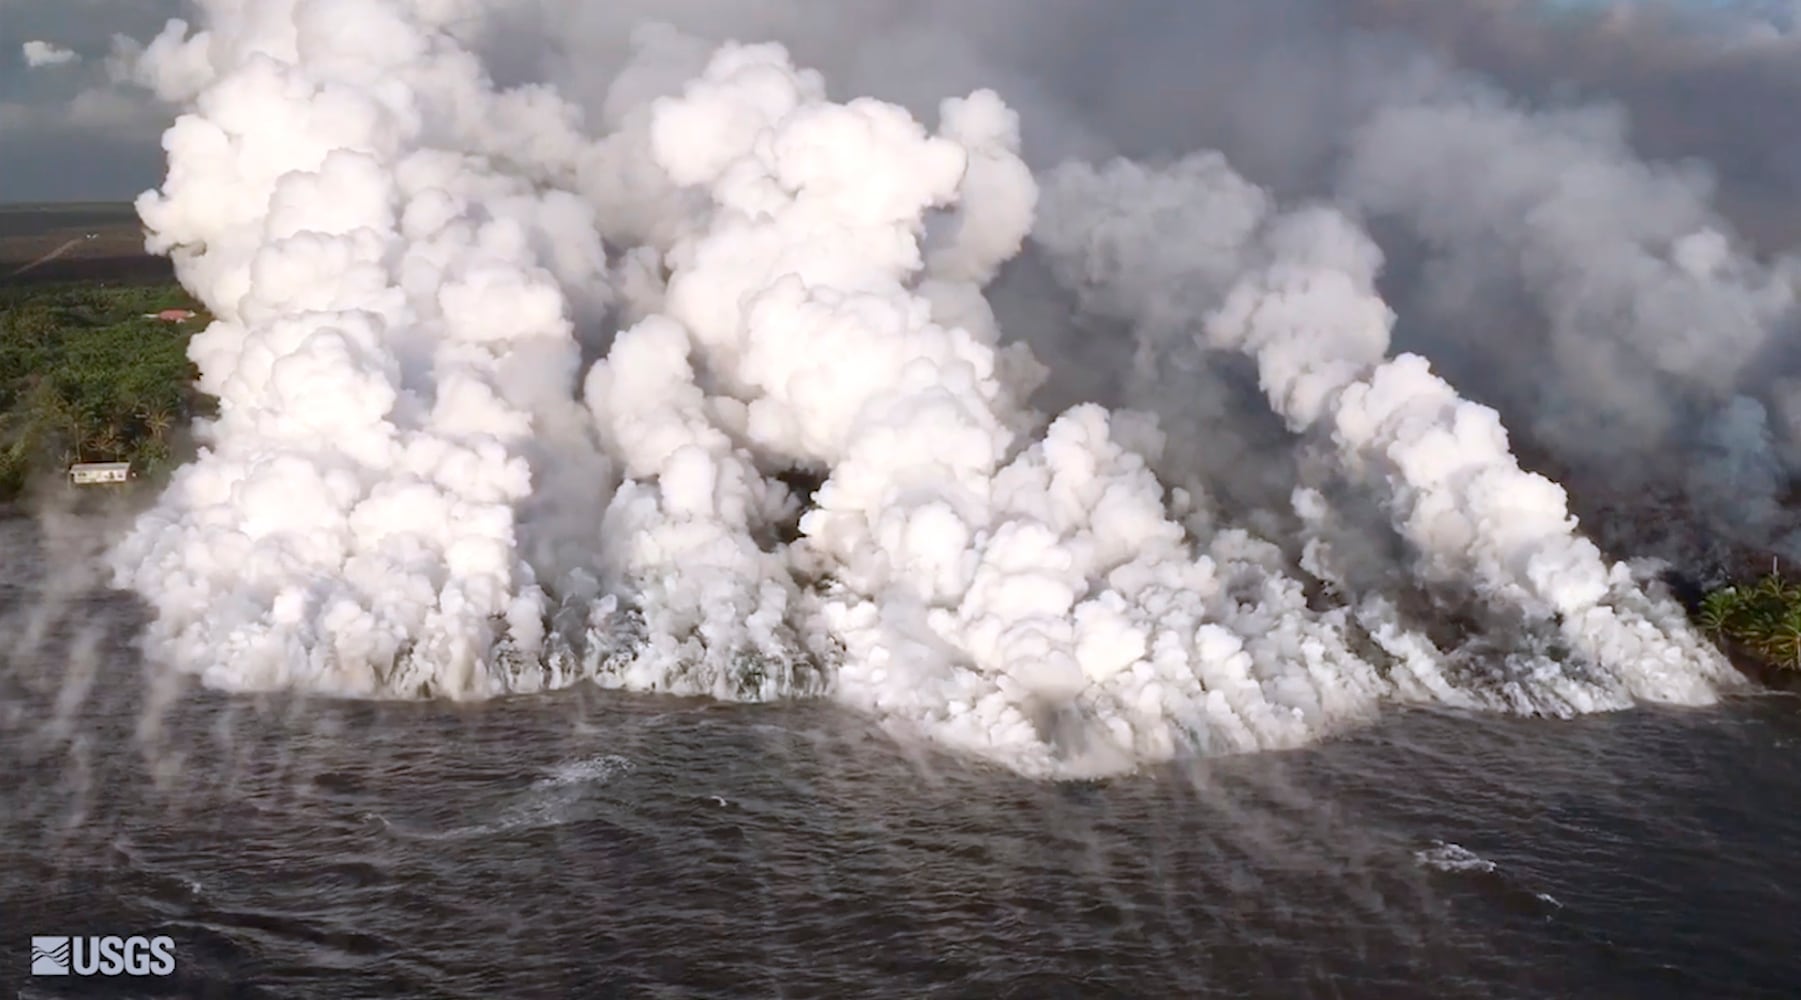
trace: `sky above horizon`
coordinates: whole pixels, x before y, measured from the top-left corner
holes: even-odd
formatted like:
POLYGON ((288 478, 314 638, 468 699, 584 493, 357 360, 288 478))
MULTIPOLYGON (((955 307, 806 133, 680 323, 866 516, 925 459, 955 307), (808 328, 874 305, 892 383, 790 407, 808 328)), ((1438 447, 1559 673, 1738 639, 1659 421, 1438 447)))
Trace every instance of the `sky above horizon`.
MULTIPOLYGON (((119 38, 149 41, 171 17, 192 17, 192 5, 182 0, 0 0, 0 202, 124 200, 158 184, 162 171, 160 136, 176 112, 137 87, 120 81, 119 38)), ((1574 66, 1565 36, 1582 35, 1587 46, 1612 45, 1616 50, 1599 50, 1599 62, 1609 67, 1646 52, 1661 57, 1674 38, 1685 43, 1705 33, 1743 43, 1775 41, 1783 53, 1774 84, 1768 66, 1759 66, 1755 79, 1779 93, 1764 102, 1783 107, 1792 81, 1801 80, 1801 47, 1796 46, 1801 0, 1344 0, 1344 8, 1360 10, 1365 23, 1420 36, 1457 57, 1489 58, 1497 74, 1511 86, 1524 79, 1546 93, 1564 85, 1566 75, 1589 92, 1631 103, 1632 88, 1647 92, 1646 80, 1655 83, 1656 65, 1634 67, 1613 95, 1595 65, 1574 66), (1569 17, 1533 17, 1530 12, 1602 9, 1602 16, 1573 15, 1587 25, 1587 34, 1569 27, 1569 17), (1518 37, 1509 50, 1493 37, 1496 18, 1504 18, 1518 37), (1664 15, 1654 28, 1638 12, 1657 10, 1664 15)), ((516 9, 554 10, 559 0, 515 0, 516 9)), ((967 0, 972 12, 998 3, 967 0)), ((1653 93, 1642 101, 1666 100, 1653 93)))
POLYGON ((162 169, 161 135, 173 114, 141 91, 112 83, 107 66, 115 34, 146 40, 187 6, 180 0, 0 0, 0 202, 127 199, 158 182, 162 169))

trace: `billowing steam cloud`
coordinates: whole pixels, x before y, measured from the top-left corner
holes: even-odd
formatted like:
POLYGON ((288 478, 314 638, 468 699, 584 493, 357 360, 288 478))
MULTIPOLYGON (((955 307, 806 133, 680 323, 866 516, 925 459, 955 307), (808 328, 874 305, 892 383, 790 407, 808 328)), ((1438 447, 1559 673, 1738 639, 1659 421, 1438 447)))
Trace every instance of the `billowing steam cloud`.
MULTIPOLYGON (((1519 469, 1495 411, 1464 401, 1415 354, 1386 359, 1393 315, 1374 290, 1381 251, 1347 218, 1333 209, 1313 208, 1269 218, 1269 200, 1210 153, 1179 165, 1165 176, 1120 163, 1102 174, 1082 165, 1061 170, 1040 240, 1062 264, 1072 283, 1091 290, 1089 308, 1151 318, 1150 329, 1165 332, 1185 318, 1206 348, 1249 354, 1272 406, 1296 433, 1319 432, 1337 450, 1337 471, 1382 506, 1411 555, 1412 578, 1429 589, 1462 588, 1491 608, 1521 615, 1529 626, 1554 625, 1580 663, 1599 669, 1590 676, 1571 675, 1549 661, 1536 666, 1538 684, 1580 710, 1618 702, 1621 696, 1704 698, 1706 678, 1719 660, 1690 634, 1677 607, 1647 599, 1624 566, 1607 566, 1593 544, 1577 535, 1560 487, 1519 469), (1193 274, 1157 261, 1196 261, 1193 274), (1221 276, 1248 272, 1221 294, 1221 276)), ((1303 490, 1296 503, 1303 517, 1319 496, 1303 490)), ((1524 688, 1513 697, 1536 702, 1540 694, 1524 688)))
MULTIPOLYGON (((1020 155, 1026 123, 992 90, 941 102, 931 129, 902 106, 864 97, 840 103, 779 45, 706 45, 665 28, 638 31, 635 57, 588 116, 546 87, 497 87, 472 52, 480 4, 418 0, 217 1, 196 35, 177 25, 146 49, 141 77, 191 109, 168 134, 169 179, 139 204, 153 239, 218 318, 192 349, 221 416, 200 431, 206 447, 114 551, 118 579, 151 603, 150 651, 225 688, 291 687, 349 695, 476 697, 578 682, 739 700, 825 694, 908 732, 1038 775, 1105 774, 1182 754, 1293 746, 1369 717, 1388 699, 1562 715, 1656 701, 1707 702, 1730 675, 1679 613, 1578 533, 1562 488, 1519 467, 1496 412, 1464 399, 1419 356, 1390 351, 1394 315, 1376 289, 1383 254, 1350 215, 1318 204, 1288 210, 1213 153, 1164 166, 1071 164, 1036 178, 1020 155), (1046 372, 984 295, 1029 238, 1086 309, 1132 330, 1137 412, 1084 404, 1047 416, 1029 405, 1046 372)), ((1579 289, 1530 223, 1504 237, 1513 251, 1552 256, 1522 277, 1551 316, 1551 344, 1580 353, 1579 328, 1599 313, 1655 306, 1659 280, 1701 276, 1644 365, 1664 375, 1698 355, 1690 331, 1723 315, 1741 325, 1717 376, 1682 372, 1720 399, 1786 305, 1780 273, 1739 261, 1724 234, 1688 235, 1704 216, 1684 211, 1628 246, 1657 249, 1579 289)), ((1493 223, 1392 165, 1414 200, 1389 196, 1378 137, 1413 121, 1377 117, 1342 186, 1356 204, 1402 218, 1455 254, 1493 223)), ((1504 177, 1497 213, 1557 195, 1504 177)), ((1734 442, 1761 414, 1730 402, 1720 433, 1734 442)))
POLYGON ((1352 200, 1378 216, 1403 219, 1434 252, 1428 298, 1419 303, 1421 323, 1456 324, 1472 290, 1511 325, 1486 324, 1485 333, 1506 340, 1490 351, 1531 352, 1539 364, 1505 366, 1494 389, 1514 411, 1531 414, 1533 435, 1566 463, 1621 490, 1643 489, 1647 470, 1687 484, 1716 529, 1758 539, 1771 537, 1783 476, 1765 403, 1773 388, 1760 372, 1795 315, 1801 259, 1786 255, 1766 265, 1753 257, 1709 206, 1710 187, 1704 174, 1639 161, 1627 147, 1619 115, 1593 110, 1529 114, 1482 87, 1464 93, 1386 108, 1356 131, 1341 186, 1352 200), (1671 442, 1678 462, 1647 467, 1639 458, 1671 442), (1524 315, 1501 304, 1524 294, 1539 315, 1524 315), (1463 291, 1431 302, 1431 288, 1463 291))
POLYGON ((579 354, 561 287, 594 285, 605 260, 588 208, 572 194, 542 191, 474 150, 466 137, 513 112, 470 58, 410 5, 313 1, 274 18, 274 5, 219 5, 207 32, 174 49, 170 73, 188 75, 203 51, 214 74, 166 137, 171 173, 162 190, 139 201, 154 248, 174 252, 183 279, 219 317, 192 346, 204 388, 222 401, 200 460, 178 472, 164 499, 117 549, 121 576, 157 607, 151 643, 227 686, 295 685, 351 693, 485 693, 513 686, 490 672, 501 640, 527 659, 539 655, 546 608, 520 514, 536 487, 556 495, 563 477, 588 477, 590 495, 601 488, 601 466, 573 412, 579 354))

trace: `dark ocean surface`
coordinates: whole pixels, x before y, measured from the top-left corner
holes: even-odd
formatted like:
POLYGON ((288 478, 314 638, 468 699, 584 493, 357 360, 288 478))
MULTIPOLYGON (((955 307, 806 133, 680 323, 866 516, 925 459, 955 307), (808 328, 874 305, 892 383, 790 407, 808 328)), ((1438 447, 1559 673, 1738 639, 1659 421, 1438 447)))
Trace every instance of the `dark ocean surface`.
POLYGON ((859 717, 826 703, 734 707, 583 689, 477 705, 348 703, 224 696, 148 674, 130 645, 140 612, 80 571, 88 531, 65 523, 48 561, 29 522, 1 523, 0 822, 0 980, 8 996, 499 997, 1794 997, 1801 989, 1801 699, 1745 697, 1705 710, 1643 710, 1564 722, 1402 711, 1304 751, 1208 760, 1105 783, 1047 784, 897 742, 859 717), (166 934, 176 941, 177 970, 170 977, 56 978, 29 976, 32 935, 166 934))

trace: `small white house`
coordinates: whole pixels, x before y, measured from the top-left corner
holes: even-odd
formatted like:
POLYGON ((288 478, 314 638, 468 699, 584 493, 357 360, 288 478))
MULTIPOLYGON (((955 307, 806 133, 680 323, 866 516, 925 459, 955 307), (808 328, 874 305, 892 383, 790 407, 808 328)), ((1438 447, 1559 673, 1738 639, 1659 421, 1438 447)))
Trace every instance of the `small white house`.
POLYGON ((130 464, 126 462, 110 462, 108 463, 84 463, 72 465, 70 469, 70 478, 73 485, 83 485, 123 483, 130 479, 130 464))

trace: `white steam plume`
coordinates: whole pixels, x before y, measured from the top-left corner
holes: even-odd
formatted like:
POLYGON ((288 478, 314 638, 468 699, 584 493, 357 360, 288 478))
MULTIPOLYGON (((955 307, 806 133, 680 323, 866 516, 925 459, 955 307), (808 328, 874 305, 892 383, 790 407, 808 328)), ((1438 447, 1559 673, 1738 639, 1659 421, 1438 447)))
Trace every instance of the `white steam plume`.
MULTIPOLYGON (((1271 549, 1235 532, 1218 537, 1211 557, 1191 551, 1140 451, 1155 447, 1155 432, 1089 405, 1059 416, 1036 441, 1019 436, 1030 423, 1002 375, 990 328, 947 325, 934 307, 968 319, 975 286, 1017 249, 1030 221, 1035 186, 1013 152, 1018 125, 992 93, 945 103, 939 136, 928 136, 899 108, 874 102, 827 103, 816 75, 792 70, 780 49, 727 47, 680 100, 659 105, 652 129, 658 159, 678 183, 708 187, 715 207, 707 231, 671 252, 667 315, 687 330, 710 382, 735 401, 716 406, 764 465, 797 464, 823 474, 791 554, 796 571, 819 582, 808 602, 817 648, 835 662, 834 695, 899 727, 1002 759, 1033 774, 1107 771, 1189 750, 1293 745, 1370 711, 1387 686, 1346 648, 1341 615, 1316 616, 1271 549), (928 211, 952 211, 942 243, 921 247, 928 211)), ((718 447, 693 451, 694 479, 714 489, 742 482, 743 461, 718 447)), ((621 339, 674 336, 656 319, 621 339)))
MULTIPOLYGON (((142 593, 157 611, 148 638, 155 654, 204 669, 208 681, 231 687, 297 686, 334 692, 481 695, 533 681, 496 668, 502 640, 528 661, 540 650, 545 607, 520 506, 569 477, 598 481, 603 471, 573 413, 577 354, 560 285, 595 286, 605 259, 585 205, 573 196, 545 193, 467 151, 469 130, 508 116, 506 102, 440 28, 456 11, 444 4, 310 0, 291 4, 207 4, 207 30, 167 54, 206 53, 211 74, 165 140, 171 167, 162 190, 139 200, 153 249, 174 253, 182 279, 218 317, 192 344, 204 389, 220 397, 220 418, 200 430, 205 447, 113 554, 120 582, 142 593)), ((170 69, 193 84, 194 61, 179 57, 170 69)))
MULTIPOLYGON (((1436 288, 1487 290, 1488 301, 1500 301, 1522 289, 1543 313, 1483 334, 1508 338, 1507 353, 1534 359, 1490 367, 1505 397, 1533 416, 1532 433, 1575 469, 1603 470, 1615 489, 1635 490, 1654 474, 1685 482, 1714 528, 1757 540, 1769 538, 1779 490, 1786 485, 1765 407, 1774 394, 1763 369, 1786 362, 1773 352, 1796 322, 1801 258, 1757 261, 1711 208, 1711 183, 1698 171, 1643 162, 1627 146, 1624 118, 1606 109, 1525 112, 1482 85, 1467 84, 1426 99, 1386 106, 1353 134, 1340 188, 1358 206, 1407 223, 1435 254, 1431 271, 1436 288), (1675 463, 1655 459, 1660 451, 1681 457, 1675 463), (1543 346, 1530 341, 1543 328, 1543 346)), ((1453 293, 1439 309, 1427 297, 1425 323, 1455 323, 1470 297, 1453 293)))
MULTIPOLYGON (((1722 658, 1688 629, 1677 607, 1645 596, 1622 565, 1607 566, 1593 544, 1577 534, 1560 487, 1517 466, 1495 411, 1464 401, 1416 355, 1386 359, 1393 315, 1374 290, 1381 252, 1350 220, 1334 210, 1313 207, 1250 225, 1267 211, 1268 198, 1233 174, 1215 154, 1201 154, 1163 174, 1120 165, 1101 172, 1078 164, 1059 171, 1046 214, 1057 220, 1037 237, 1084 292, 1087 307, 1142 322, 1156 342, 1181 325, 1212 349, 1241 351, 1254 359, 1271 404, 1297 434, 1325 434, 1340 455, 1341 472, 1380 501, 1412 555, 1412 577, 1429 588, 1466 587, 1484 604, 1556 629, 1575 657, 1568 668, 1544 658, 1535 669, 1547 695, 1584 711, 1642 698, 1688 702, 1710 698, 1714 682, 1728 675, 1722 658), (1249 273, 1221 294, 1235 254, 1249 273), (1098 243, 1081 235, 1106 233, 1098 243)), ((1559 711, 1559 706, 1527 689, 1513 700, 1538 710, 1559 711)))
POLYGON ((480 696, 576 681, 742 700, 824 693, 887 724, 1040 776, 1110 773, 1181 754, 1293 746, 1371 716, 1386 698, 1553 713, 1711 697, 1720 662, 1574 532, 1557 486, 1517 469, 1493 412, 1461 401, 1417 359, 1386 360, 1390 314, 1373 289, 1379 254, 1347 218, 1319 209, 1275 217, 1268 197, 1217 160, 1176 175, 1122 168, 1117 190, 1142 202, 1081 199, 1083 167, 1057 175, 1041 236, 1106 309, 1147 329, 1145 374, 1172 351, 1204 375, 1225 351, 1252 359, 1275 413, 1305 439, 1299 460, 1251 494, 1265 502, 1292 492, 1293 552, 1231 523, 1205 490, 1251 450, 1224 387, 1214 407, 1230 437, 1208 456, 1212 426, 1194 422, 1171 442, 1152 419, 1084 404, 1047 420, 1025 404, 1044 370, 1002 335, 981 290, 1019 250, 1038 214, 1040 189, 1019 157, 1021 122, 991 91, 944 102, 932 132, 899 107, 865 98, 838 104, 778 46, 729 44, 711 55, 667 30, 639 33, 639 57, 613 85, 599 138, 549 89, 497 90, 456 35, 480 6, 429 0, 305 0, 247 6, 216 0, 201 34, 168 33, 148 50, 145 75, 195 106, 169 133, 170 178, 139 206, 160 247, 219 318, 192 349, 222 415, 202 431, 206 449, 113 553, 118 578, 152 604, 151 652, 230 688, 290 687, 371 696, 480 696), (1435 643, 1400 611, 1421 590, 1449 601, 1474 593, 1492 633, 1523 620, 1525 648, 1493 662, 1435 643), (1400 567, 1352 538, 1376 510, 1411 553, 1400 567), (1152 205, 1190 216, 1160 231, 1152 205), (1165 490, 1157 468, 1179 468, 1182 489, 1165 490))

